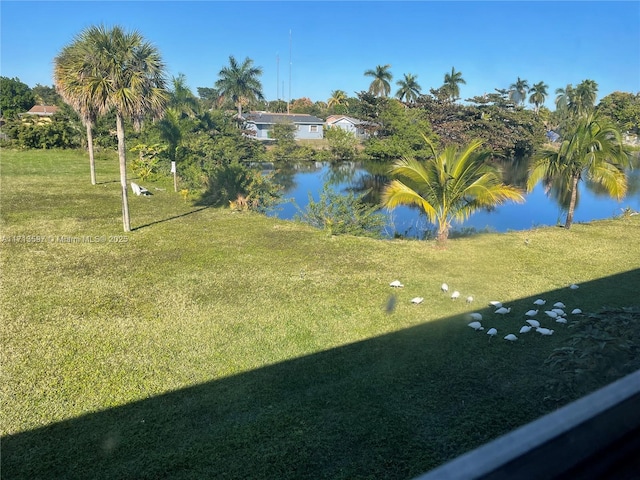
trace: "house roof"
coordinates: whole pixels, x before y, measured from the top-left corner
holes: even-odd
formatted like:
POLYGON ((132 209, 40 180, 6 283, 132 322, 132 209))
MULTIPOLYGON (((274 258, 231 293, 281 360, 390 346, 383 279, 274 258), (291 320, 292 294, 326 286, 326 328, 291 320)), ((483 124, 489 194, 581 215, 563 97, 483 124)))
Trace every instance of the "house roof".
POLYGON ((371 122, 344 115, 332 115, 327 118, 326 123, 330 125, 337 123, 342 120, 345 120, 351 123, 355 126, 375 126, 378 124, 371 122))
POLYGON ((58 111, 59 107, 50 105, 34 105, 26 114, 42 116, 50 116, 54 114, 58 111))
POLYGON ((245 120, 248 122, 264 124, 272 124, 288 122, 296 124, 324 124, 323 120, 314 116, 306 114, 289 114, 279 113, 257 112, 250 112, 244 116, 245 120))

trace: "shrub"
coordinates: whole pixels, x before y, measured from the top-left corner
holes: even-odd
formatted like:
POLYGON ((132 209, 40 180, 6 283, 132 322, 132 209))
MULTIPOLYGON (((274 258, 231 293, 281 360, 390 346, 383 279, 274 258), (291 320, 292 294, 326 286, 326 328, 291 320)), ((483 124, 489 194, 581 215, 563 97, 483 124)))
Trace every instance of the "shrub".
POLYGON ((305 210, 296 215, 296 219, 317 228, 324 229, 328 235, 337 235, 346 234, 379 238, 385 225, 385 216, 377 211, 377 207, 368 205, 361 200, 368 192, 357 195, 350 191, 347 195, 342 195, 336 192, 325 183, 317 203, 309 193, 309 202, 305 210))

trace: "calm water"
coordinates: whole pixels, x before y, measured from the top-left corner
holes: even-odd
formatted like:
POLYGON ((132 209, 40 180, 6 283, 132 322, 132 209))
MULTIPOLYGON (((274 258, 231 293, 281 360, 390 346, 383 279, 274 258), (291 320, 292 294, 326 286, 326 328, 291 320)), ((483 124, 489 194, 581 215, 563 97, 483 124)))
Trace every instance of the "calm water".
MULTIPOLYGON (((308 204, 309 192, 317 201, 324 184, 328 181, 334 190, 341 192, 347 192, 351 189, 357 192, 372 191, 366 199, 378 204, 380 190, 389 180, 384 171, 376 172, 370 170, 381 167, 363 165, 355 163, 332 164, 307 162, 279 169, 277 179, 285 186, 284 202, 272 215, 285 219, 291 219, 308 204)), ((539 184, 534 191, 526 195, 525 202, 521 204, 509 203, 498 207, 492 211, 478 211, 462 224, 453 224, 456 230, 474 229, 478 231, 487 231, 504 232, 510 230, 524 230, 540 226, 553 226, 564 222, 566 214, 555 200, 545 194, 543 187, 539 184)), ((640 212, 640 169, 635 169, 629 175, 629 190, 626 198, 619 202, 601 193, 580 181, 579 201, 574 214, 574 222, 586 222, 620 215, 627 208, 640 212)), ((419 210, 407 207, 399 207, 390 212, 385 209, 380 209, 387 217, 386 236, 393 236, 396 232, 402 235, 414 237, 423 237, 425 231, 433 228, 419 210)))

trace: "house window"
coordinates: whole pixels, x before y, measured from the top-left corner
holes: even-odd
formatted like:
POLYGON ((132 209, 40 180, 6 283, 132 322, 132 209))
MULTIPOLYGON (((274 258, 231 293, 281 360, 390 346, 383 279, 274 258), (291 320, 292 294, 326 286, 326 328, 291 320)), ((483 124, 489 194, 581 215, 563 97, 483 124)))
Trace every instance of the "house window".
POLYGON ((317 133, 318 131, 318 126, 316 125, 311 125, 309 126, 310 130, 308 130, 312 133, 317 133))

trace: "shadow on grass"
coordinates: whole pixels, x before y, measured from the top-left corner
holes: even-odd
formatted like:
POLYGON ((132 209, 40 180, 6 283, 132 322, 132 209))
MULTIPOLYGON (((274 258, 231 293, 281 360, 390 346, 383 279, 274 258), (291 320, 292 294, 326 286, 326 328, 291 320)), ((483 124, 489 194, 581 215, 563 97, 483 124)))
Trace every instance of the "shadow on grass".
POLYGON ((140 229, 152 226, 158 224, 173 220, 191 215, 199 212, 208 208, 210 208, 206 206, 202 207, 194 210, 177 215, 172 216, 167 218, 151 222, 131 229, 133 231, 140 230, 140 229))
MULTIPOLYGON (((489 342, 486 335, 469 329, 464 314, 276 364, 25 432, 8 436, 2 440, 2 474, 7 479, 221 478, 264 479, 374 478, 409 479, 556 408, 543 400, 546 377, 543 361, 551 350, 562 343, 563 333, 549 337, 531 334, 515 344, 498 339, 489 342), (460 355, 460 342, 466 342, 464 355, 460 355)), ((636 300, 640 269, 584 284, 577 291, 565 288, 540 294, 543 298, 564 300, 567 305, 582 302, 615 285, 610 305, 627 305, 636 300)), ((534 297, 512 302, 513 309, 524 312, 531 307, 534 297)), ((492 321, 519 324, 524 319, 497 318, 492 321)), ((489 319, 493 310, 480 310, 489 319)))

